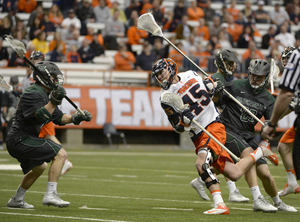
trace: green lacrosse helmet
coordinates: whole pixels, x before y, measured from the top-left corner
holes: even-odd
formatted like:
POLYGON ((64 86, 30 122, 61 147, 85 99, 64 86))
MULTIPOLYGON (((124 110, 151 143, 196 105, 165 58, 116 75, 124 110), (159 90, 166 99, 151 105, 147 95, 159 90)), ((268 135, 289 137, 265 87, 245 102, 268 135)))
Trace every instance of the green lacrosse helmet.
POLYGON ((231 50, 227 49, 222 49, 217 52, 215 56, 215 64, 216 66, 228 80, 231 80, 237 68, 237 66, 238 60, 235 52, 231 50))
POLYGON ((250 65, 248 69, 248 76, 249 84, 254 94, 258 94, 268 83, 269 78, 270 74, 270 69, 271 67, 268 61, 261 59, 255 59, 250 62, 250 65), (262 81, 259 85, 254 83, 261 81, 262 81))

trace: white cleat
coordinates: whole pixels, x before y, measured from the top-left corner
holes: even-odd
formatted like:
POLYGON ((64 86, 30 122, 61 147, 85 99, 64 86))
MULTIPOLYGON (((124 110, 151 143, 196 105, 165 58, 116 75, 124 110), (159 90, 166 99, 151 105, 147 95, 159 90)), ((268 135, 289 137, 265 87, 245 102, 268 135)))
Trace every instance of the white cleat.
POLYGON ((26 203, 24 199, 20 200, 16 200, 14 196, 8 201, 7 205, 8 207, 19 208, 31 209, 35 207, 34 206, 30 204, 26 203))
POLYGON ((62 169, 61 174, 62 175, 66 174, 67 170, 68 172, 72 167, 73 169, 73 164, 67 159, 66 159, 62 169))
POLYGON ((270 212, 274 213, 277 212, 278 209, 272 205, 267 201, 264 199, 263 195, 260 195, 257 199, 253 201, 253 210, 254 212, 261 211, 266 212, 270 212))
POLYGON ((240 193, 238 189, 235 190, 235 191, 229 194, 229 202, 232 202, 245 203, 249 202, 250 200, 249 198, 245 197, 241 194, 240 193))
POLYGON ((277 166, 279 161, 278 160, 277 156, 271 151, 270 144, 268 140, 262 140, 259 145, 259 148, 260 146, 263 152, 263 156, 269 159, 269 160, 273 165, 277 166))
POLYGON ((290 186, 287 182, 283 190, 279 191, 278 193, 280 197, 287 196, 285 195, 291 194, 295 194, 300 193, 300 188, 298 184, 296 184, 298 185, 294 187, 290 186))
POLYGON ((297 212, 297 210, 292 206, 290 206, 286 204, 281 200, 278 204, 274 204, 274 205, 278 210, 279 211, 293 212, 297 212))
POLYGON ((225 204, 224 202, 219 202, 221 203, 218 203, 215 207, 210 210, 204 212, 204 214, 217 215, 226 214, 230 214, 230 212, 228 208, 225 204))
POLYGON ((210 200, 210 199, 206 193, 205 191, 206 185, 205 187, 205 183, 200 177, 198 178, 197 178, 191 181, 190 185, 196 190, 200 197, 204 200, 210 200))
POLYGON ((45 194, 42 202, 44 206, 45 205, 50 206, 50 205, 60 207, 68 207, 70 204, 70 202, 64 201, 58 197, 58 196, 57 192, 53 192, 51 193, 47 193, 45 194))

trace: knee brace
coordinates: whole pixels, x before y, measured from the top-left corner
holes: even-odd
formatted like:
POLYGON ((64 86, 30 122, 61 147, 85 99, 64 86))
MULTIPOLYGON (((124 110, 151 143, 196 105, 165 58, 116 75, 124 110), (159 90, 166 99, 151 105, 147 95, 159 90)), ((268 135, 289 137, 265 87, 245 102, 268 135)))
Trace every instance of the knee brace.
POLYGON ((198 172, 202 180, 204 181, 209 177, 213 180, 209 182, 204 182, 206 183, 206 187, 209 188, 211 185, 216 184, 221 182, 214 176, 214 172, 211 168, 210 170, 211 160, 211 153, 209 149, 205 148, 200 150, 199 153, 204 153, 204 151, 207 155, 205 161, 205 162, 202 166, 202 170, 205 171, 201 174, 202 173, 198 172))

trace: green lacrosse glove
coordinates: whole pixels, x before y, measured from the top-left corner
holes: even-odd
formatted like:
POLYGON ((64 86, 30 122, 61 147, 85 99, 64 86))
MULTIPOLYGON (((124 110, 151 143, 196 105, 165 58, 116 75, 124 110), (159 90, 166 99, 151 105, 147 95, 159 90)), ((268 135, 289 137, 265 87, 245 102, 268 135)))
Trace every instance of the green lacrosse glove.
POLYGON ((79 125, 81 122, 82 121, 87 121, 87 122, 91 121, 92 117, 92 116, 87 110, 83 110, 83 111, 85 115, 83 115, 79 112, 77 111, 76 113, 72 114, 72 121, 75 125, 79 125))
POLYGON ((216 78, 217 82, 217 86, 215 88, 215 94, 213 94, 217 97, 222 97, 222 93, 225 87, 223 83, 220 79, 216 78))
POLYGON ((60 85, 59 85, 56 90, 51 91, 49 99, 52 104, 58 106, 56 105, 60 105, 62 101, 62 99, 66 96, 66 92, 64 88, 60 85))

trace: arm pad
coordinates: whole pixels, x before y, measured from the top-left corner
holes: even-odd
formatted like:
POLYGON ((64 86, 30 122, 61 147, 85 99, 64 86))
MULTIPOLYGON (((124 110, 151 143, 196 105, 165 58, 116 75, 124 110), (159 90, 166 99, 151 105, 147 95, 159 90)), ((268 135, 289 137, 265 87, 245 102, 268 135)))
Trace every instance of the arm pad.
POLYGON ((44 107, 42 107, 36 111, 35 116, 40 123, 44 124, 49 122, 52 117, 52 113, 51 115, 48 110, 44 107))

